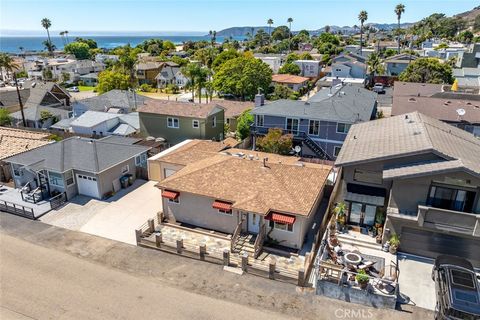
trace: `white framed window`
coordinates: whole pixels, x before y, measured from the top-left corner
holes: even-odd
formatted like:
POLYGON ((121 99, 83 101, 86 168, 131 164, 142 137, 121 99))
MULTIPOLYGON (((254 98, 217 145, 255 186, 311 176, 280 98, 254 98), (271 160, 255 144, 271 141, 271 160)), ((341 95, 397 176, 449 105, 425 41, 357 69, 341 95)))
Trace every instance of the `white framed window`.
POLYGON ((49 171, 48 173, 49 179, 50 184, 56 186, 60 187, 64 187, 64 184, 62 174, 54 172, 49 171))
POLYGON ((334 146, 334 156, 337 157, 341 149, 341 147, 339 146, 334 146))
POLYGON ((256 125, 260 127, 263 127, 264 125, 264 115, 256 115, 256 125))
POLYGON ((212 123, 212 128, 215 128, 217 123, 217 117, 215 116, 213 116, 212 123))
POLYGON ((319 131, 320 121, 316 120, 309 120, 309 135, 319 135, 319 131))
POLYGON ((178 118, 168 117, 167 120, 167 127, 170 128, 179 128, 179 120, 178 118))
POLYGON ((299 128, 299 119, 293 118, 286 118, 286 131, 289 133, 294 134, 298 134, 299 128))
POLYGON ((351 124, 343 123, 337 123, 336 133, 340 133, 347 134, 351 126, 351 124))
POLYGON ((75 184, 75 182, 73 172, 72 170, 65 172, 65 179, 67 186, 69 186, 75 184))
POLYGON ((126 166, 122 167, 122 174, 128 173, 129 171, 129 165, 124 165, 126 166))
POLYGON ((177 197, 173 199, 168 199, 168 201, 169 203, 173 203, 178 204, 179 202, 179 197, 177 197))
POLYGON ((199 120, 192 120, 192 127, 195 128, 199 128, 199 120))
POLYGON ((222 214, 229 215, 231 216, 232 214, 232 210, 226 210, 218 209, 218 212, 222 214))
POLYGON ((141 164, 141 157, 140 156, 136 156, 135 159, 135 165, 138 166, 141 164))
POLYGON ((280 230, 282 231, 293 232, 293 224, 288 224, 284 223, 274 222, 274 229, 280 230))

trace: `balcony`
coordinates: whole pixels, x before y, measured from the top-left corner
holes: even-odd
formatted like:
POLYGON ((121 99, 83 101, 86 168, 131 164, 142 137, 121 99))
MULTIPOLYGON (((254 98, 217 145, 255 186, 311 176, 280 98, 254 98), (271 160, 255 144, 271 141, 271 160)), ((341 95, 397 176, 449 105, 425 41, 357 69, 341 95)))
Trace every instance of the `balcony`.
POLYGON ((463 212, 437 208, 424 205, 418 205, 418 211, 416 215, 399 211, 398 209, 389 207, 387 210, 388 216, 398 218, 414 221, 418 222, 418 226, 446 232, 458 233, 476 237, 480 237, 480 214, 467 213, 463 212))

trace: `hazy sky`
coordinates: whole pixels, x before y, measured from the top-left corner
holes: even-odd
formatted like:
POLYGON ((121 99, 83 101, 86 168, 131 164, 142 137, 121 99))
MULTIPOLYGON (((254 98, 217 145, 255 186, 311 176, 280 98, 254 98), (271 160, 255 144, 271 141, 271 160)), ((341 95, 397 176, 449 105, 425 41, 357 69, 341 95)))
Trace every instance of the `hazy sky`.
POLYGON ((305 29, 317 29, 326 25, 357 25, 357 17, 360 10, 367 10, 369 17, 368 22, 388 23, 397 22, 393 9, 398 2, 405 3, 406 9, 402 22, 416 21, 435 12, 439 12, 451 15, 472 9, 480 1, 472 0, 335 0, 331 1, 321 0, 0 0, 0 29, 42 31, 40 20, 47 16, 52 22, 51 30, 88 31, 207 31, 211 29, 219 30, 233 26, 257 26, 266 25, 267 18, 272 18, 276 25, 284 24, 288 17, 292 17, 294 21, 292 28, 296 30, 305 29))

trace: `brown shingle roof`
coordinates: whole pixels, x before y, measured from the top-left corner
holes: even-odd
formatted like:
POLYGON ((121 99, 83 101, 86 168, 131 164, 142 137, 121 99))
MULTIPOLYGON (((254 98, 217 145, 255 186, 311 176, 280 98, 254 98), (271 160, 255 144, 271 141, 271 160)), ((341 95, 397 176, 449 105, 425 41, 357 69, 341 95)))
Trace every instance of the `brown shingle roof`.
MULTIPOLYGON (((246 157, 239 157, 224 153, 220 153, 188 165, 173 175, 157 184, 160 188, 186 192, 214 198, 220 200, 231 202, 236 209, 266 214, 271 210, 306 216, 311 213, 327 179, 331 166, 314 164, 300 165, 291 163, 287 164, 287 157, 276 155, 276 159, 284 158, 285 162, 267 161, 267 167, 263 167, 263 158, 250 160, 246 157)), ((272 154, 267 154, 272 158, 272 154)))
POLYGON ((182 102, 162 100, 153 100, 145 101, 144 105, 137 109, 139 113, 151 113, 156 114, 177 116, 186 117, 203 118, 207 118, 212 112, 216 108, 223 108, 216 104, 201 104, 186 102, 182 102))
POLYGON ((272 82, 282 83, 293 84, 300 84, 304 82, 309 80, 309 78, 294 75, 286 74, 275 74, 273 75, 272 76, 272 82))
POLYGON ((443 84, 414 83, 408 82, 394 81, 393 96, 430 96, 434 94, 442 91, 443 84))
POLYGON ((0 159, 4 159, 17 154, 31 150, 50 143, 50 142, 47 138, 49 134, 42 133, 10 128, 0 127, 0 159))
POLYGON ((225 143, 207 140, 192 140, 192 141, 177 149, 159 158, 158 157, 158 161, 172 163, 176 164, 185 165, 213 156, 222 150, 228 147, 225 143))
POLYGON ((225 117, 227 118, 231 118, 239 116, 240 114, 246 110, 254 108, 254 103, 248 101, 244 102, 240 101, 218 100, 213 100, 213 104, 214 103, 221 106, 226 109, 225 110, 225 117))

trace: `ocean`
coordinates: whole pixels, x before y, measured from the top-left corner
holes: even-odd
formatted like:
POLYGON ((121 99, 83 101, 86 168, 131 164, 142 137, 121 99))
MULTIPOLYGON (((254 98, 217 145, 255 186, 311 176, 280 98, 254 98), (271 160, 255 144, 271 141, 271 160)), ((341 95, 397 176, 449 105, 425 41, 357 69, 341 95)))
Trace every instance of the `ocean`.
MULTIPOLYGON (((154 38, 171 41, 175 44, 182 44, 183 42, 190 41, 210 40, 210 36, 188 36, 184 35, 180 36, 143 35, 133 36, 123 36, 119 35, 109 36, 99 36, 79 35, 79 37, 86 38, 90 38, 96 41, 99 48, 111 49, 123 45, 129 44, 133 47, 137 45, 145 40, 154 38)), ((17 53, 22 51, 18 48, 23 47, 23 51, 41 51, 45 50, 43 43, 47 38, 46 36, 7 36, 3 37, 0 37, 0 52, 17 53)), ((54 35, 56 36, 51 36, 51 40, 58 50, 63 49, 64 44, 60 36, 54 35)), ((69 36, 69 42, 74 41, 76 36, 69 36)), ((217 37, 216 42, 223 42, 223 37, 217 37)), ((243 40, 245 37, 233 37, 237 40, 243 40)))

